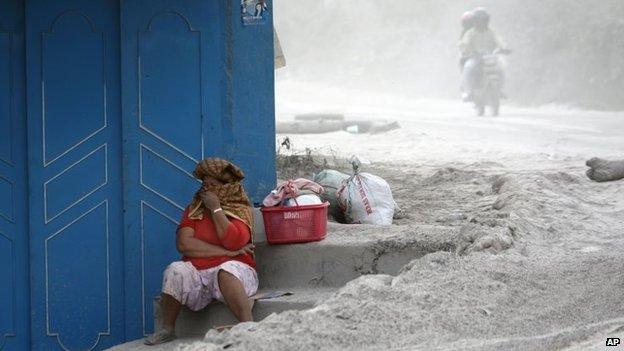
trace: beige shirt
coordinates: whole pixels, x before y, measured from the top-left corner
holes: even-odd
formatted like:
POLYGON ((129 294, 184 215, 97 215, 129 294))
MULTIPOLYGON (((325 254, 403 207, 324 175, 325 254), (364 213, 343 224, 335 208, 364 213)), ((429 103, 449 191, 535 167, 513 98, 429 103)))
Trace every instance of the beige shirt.
POLYGON ((462 37, 459 44, 461 53, 464 57, 470 56, 476 53, 481 54, 486 54, 491 53, 498 48, 504 49, 505 45, 495 33, 489 28, 483 32, 479 31, 475 28, 472 28, 462 37))

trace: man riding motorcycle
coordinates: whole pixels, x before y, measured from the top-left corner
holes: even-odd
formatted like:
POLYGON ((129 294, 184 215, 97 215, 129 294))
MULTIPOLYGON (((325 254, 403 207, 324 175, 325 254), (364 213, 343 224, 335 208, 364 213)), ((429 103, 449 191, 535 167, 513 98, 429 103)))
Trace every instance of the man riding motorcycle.
MULTIPOLYGON (((461 19, 462 31, 460 37, 460 42, 461 42, 468 31, 474 27, 474 15, 472 10, 470 11, 466 11, 463 15, 462 13, 461 19)), ((468 58, 461 56, 459 61, 460 71, 463 72, 464 66, 468 58)))
POLYGON ((461 19, 462 28, 462 32, 460 36, 460 40, 462 40, 464 36, 468 31, 474 27, 474 13, 471 9, 471 11, 467 11, 462 14, 461 19))
MULTIPOLYGON (((493 30, 489 28, 490 16, 488 12, 481 7, 471 11, 471 15, 463 14, 468 18, 472 28, 468 29, 463 35, 460 40, 459 46, 461 54, 461 62, 463 62, 463 76, 462 83, 463 97, 464 101, 472 101, 474 89, 479 79, 483 55, 487 55, 496 52, 505 53, 509 53, 504 43, 493 30)), ((464 16, 461 21, 464 23, 464 16)))

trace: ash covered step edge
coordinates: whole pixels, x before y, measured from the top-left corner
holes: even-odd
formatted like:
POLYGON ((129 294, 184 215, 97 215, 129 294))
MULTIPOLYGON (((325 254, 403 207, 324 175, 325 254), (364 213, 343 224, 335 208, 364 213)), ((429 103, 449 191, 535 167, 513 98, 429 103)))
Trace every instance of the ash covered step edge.
POLYGON ((340 287, 363 274, 386 274, 395 275, 406 264, 431 252, 455 250, 459 228, 435 226, 397 226, 385 227, 361 225, 343 225, 329 222, 327 236, 324 241, 303 244, 283 245, 271 245, 258 241, 256 251, 257 270, 260 278, 261 287, 279 290, 291 287, 340 287))
MULTIPOLYGON (((237 322, 234 316, 224 303, 214 302, 201 311, 195 312, 183 308, 178 318, 176 325, 176 335, 179 337, 203 336, 209 330, 218 326, 236 324, 237 322)), ((317 302, 322 302, 331 296, 335 291, 335 289, 311 289, 292 289, 288 290, 292 295, 263 300, 256 300, 253 309, 254 320, 259 321, 274 313, 278 313, 290 310, 302 310, 314 307, 317 302)), ((161 325, 161 321, 160 306, 156 299, 154 304, 155 316, 155 325, 161 325)))

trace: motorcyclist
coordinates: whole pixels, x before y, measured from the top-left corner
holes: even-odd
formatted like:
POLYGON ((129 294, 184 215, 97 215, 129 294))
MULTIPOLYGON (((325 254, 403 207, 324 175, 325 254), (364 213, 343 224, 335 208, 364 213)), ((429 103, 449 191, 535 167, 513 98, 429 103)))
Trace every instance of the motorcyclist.
POLYGON ((472 10, 471 11, 467 11, 462 14, 461 18, 462 32, 460 36, 460 41, 468 31, 474 27, 474 14, 472 10))
POLYGON ((481 57, 486 54, 490 54, 498 50, 503 53, 508 53, 506 46, 494 31, 489 27, 490 17, 489 13, 483 8, 478 8, 473 10, 471 19, 473 27, 467 30, 460 40, 459 46, 462 60, 464 62, 463 71, 463 78, 462 89, 464 92, 463 100, 468 101, 472 100, 472 93, 477 81, 478 81, 481 67, 481 57))
MULTIPOLYGON (((465 35, 468 31, 474 27, 474 15, 473 11, 466 11, 461 17, 462 32, 461 33, 460 38, 460 42, 462 41, 465 35)), ((460 66, 460 71, 463 71, 467 58, 462 55, 461 54, 459 62, 460 66)))

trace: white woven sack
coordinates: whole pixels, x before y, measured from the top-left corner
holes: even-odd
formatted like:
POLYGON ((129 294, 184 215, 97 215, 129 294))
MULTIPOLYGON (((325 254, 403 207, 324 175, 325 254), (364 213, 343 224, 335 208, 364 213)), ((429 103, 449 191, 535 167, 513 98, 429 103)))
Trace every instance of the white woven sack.
POLYGON ((342 210, 348 223, 355 224, 371 224, 388 226, 392 224, 393 217, 395 209, 395 204, 390 187, 385 180, 377 176, 367 173, 357 173, 345 181, 342 187, 338 192, 338 199, 342 210))

